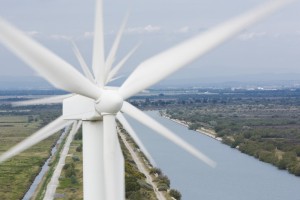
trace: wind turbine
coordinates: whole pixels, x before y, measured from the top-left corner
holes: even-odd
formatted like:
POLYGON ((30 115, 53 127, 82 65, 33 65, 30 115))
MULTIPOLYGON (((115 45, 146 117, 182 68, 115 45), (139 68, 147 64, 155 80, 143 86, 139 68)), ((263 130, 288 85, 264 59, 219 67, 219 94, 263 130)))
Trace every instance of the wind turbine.
MULTIPOLYGON (((241 31, 292 1, 284 0, 273 0, 222 24, 204 33, 189 39, 174 47, 160 53, 142 62, 120 87, 107 87, 106 84, 116 73, 118 66, 111 68, 125 24, 120 30, 107 60, 105 62, 104 49, 102 6, 102 0, 96 0, 96 14, 92 69, 93 73, 90 72, 75 45, 75 52, 84 70, 86 77, 79 73, 75 68, 4 20, 0 18, 0 41, 21 59, 57 88, 71 92, 73 95, 69 97, 64 96, 55 98, 53 102, 63 99, 63 115, 0 156, 0 162, 4 161, 37 143, 76 120, 83 120, 83 155, 84 199, 89 200, 99 199, 104 200, 125 200, 124 185, 124 161, 116 131, 116 118, 133 134, 122 115, 123 112, 170 140, 210 166, 214 167, 216 163, 157 122, 129 103, 125 100, 150 87, 191 62, 217 47, 237 34, 241 31)), ((122 65, 132 53, 131 51, 123 60, 122 65)))

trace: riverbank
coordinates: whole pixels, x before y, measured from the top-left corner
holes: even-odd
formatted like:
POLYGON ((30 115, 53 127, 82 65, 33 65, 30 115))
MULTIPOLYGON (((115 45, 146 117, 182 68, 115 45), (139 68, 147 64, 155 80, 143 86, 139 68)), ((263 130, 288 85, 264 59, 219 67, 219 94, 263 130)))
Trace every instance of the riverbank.
MULTIPOLYGON (((163 116, 170 118, 180 119, 181 124, 187 126, 192 129, 196 129, 201 127, 210 128, 216 130, 218 136, 223 137, 221 142, 259 160, 273 165, 282 170, 286 170, 290 173, 300 177, 300 147, 299 122, 294 118, 297 118, 298 108, 287 104, 275 104, 271 107, 265 106, 261 103, 260 107, 257 103, 251 101, 241 105, 237 104, 235 106, 231 105, 219 105, 199 107, 189 107, 190 111, 185 107, 178 107, 162 112, 163 116)), ((214 138, 210 132, 203 130, 204 134, 214 138)), ((198 133, 203 131, 198 129, 198 133)))
POLYGON ((119 128, 118 131, 118 132, 122 141, 129 152, 139 171, 145 175, 146 177, 146 182, 153 187, 153 190, 158 200, 166 200, 165 196, 164 196, 163 192, 159 191, 156 184, 155 184, 153 179, 149 172, 150 170, 149 165, 148 165, 144 162, 146 158, 142 158, 134 149, 133 145, 130 144, 127 140, 128 140, 127 138, 128 136, 123 133, 119 128))
MULTIPOLYGON (((194 130, 195 131, 199 133, 207 136, 221 142, 222 140, 222 138, 215 136, 217 135, 215 131, 207 129, 206 129, 202 127, 202 128, 194 130)), ((170 120, 177 123, 182 125, 188 128, 189 128, 189 123, 185 121, 182 120, 174 119, 169 116, 164 112, 160 112, 161 116, 170 120)))

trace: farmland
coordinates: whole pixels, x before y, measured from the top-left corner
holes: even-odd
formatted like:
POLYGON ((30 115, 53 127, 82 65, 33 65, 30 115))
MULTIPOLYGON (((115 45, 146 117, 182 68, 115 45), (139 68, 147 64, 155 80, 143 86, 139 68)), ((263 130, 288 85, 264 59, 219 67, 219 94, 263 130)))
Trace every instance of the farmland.
MULTIPOLYGON (((24 152, 5 162, 0 165, 0 193, 1 199, 5 200, 18 199, 22 198, 25 193, 26 192, 45 161, 49 156, 51 147, 58 138, 58 133, 24 152)), ((0 154, 27 137, 52 120, 60 114, 59 107, 55 106, 45 106, 41 108, 26 107, 26 109, 22 108, 15 108, 6 104, 0 106, 0 154)))

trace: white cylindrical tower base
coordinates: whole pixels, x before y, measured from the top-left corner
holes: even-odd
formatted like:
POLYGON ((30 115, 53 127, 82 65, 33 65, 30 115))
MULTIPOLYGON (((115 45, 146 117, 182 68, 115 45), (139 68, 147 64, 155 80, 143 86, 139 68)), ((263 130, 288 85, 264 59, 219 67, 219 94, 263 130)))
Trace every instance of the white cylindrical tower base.
POLYGON ((107 200, 125 200, 125 189, 124 160, 119 141, 116 129, 115 115, 107 114, 103 116, 104 124, 104 139, 103 137, 104 145, 104 164, 106 195, 107 200))
POLYGON ((109 200, 105 198, 104 170, 103 165, 104 165, 103 156, 103 125, 102 121, 83 121, 83 182, 84 196, 84 200, 109 200))

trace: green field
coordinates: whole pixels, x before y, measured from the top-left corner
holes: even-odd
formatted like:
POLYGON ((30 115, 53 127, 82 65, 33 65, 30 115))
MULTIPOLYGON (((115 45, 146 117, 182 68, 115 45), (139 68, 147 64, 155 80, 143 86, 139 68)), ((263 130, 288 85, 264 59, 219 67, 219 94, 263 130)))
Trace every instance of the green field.
MULTIPOLYGON (((55 135, 47 139, 24 152, 5 162, 0 165, 0 199, 4 200, 21 199, 30 186, 35 177, 38 173, 42 165, 49 156, 51 147, 58 138, 58 134, 55 135)), ((17 108, 11 108, 9 112, 1 112, 0 117, 0 153, 4 152, 14 145, 21 141, 55 118, 60 112, 57 106, 47 106, 43 108, 30 108, 24 112, 19 112, 17 108)), ((7 110, 7 106, 0 106, 0 110, 7 110)))

